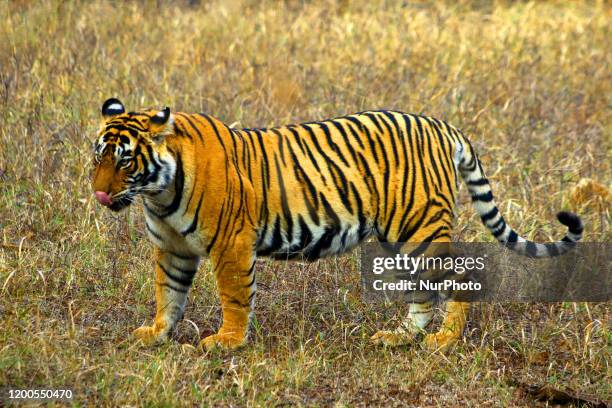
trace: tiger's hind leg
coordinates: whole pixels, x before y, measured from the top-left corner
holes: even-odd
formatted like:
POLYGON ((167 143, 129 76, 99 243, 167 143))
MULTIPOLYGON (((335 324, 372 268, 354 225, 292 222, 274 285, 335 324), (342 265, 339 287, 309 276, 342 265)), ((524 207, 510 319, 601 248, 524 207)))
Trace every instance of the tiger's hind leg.
MULTIPOLYGON (((379 331, 371 338, 375 343, 393 346, 407 344, 415 340, 416 333, 421 332, 429 323, 433 317, 432 300, 421 304, 413 304, 407 317, 398 328, 392 331, 379 331)), ((470 303, 449 301, 446 305, 444 320, 439 331, 425 336, 425 343, 427 347, 435 349, 444 349, 455 343, 462 335, 469 311, 470 303)), ((434 238, 424 253, 424 257, 443 256, 452 253, 450 237, 445 234, 434 238)), ((419 245, 419 235, 418 231, 411 243, 406 243, 402 248, 401 253, 409 253, 419 245)), ((436 277, 436 271, 428 272, 424 274, 423 279, 436 277)))
MULTIPOLYGON (((466 323, 469 312, 470 304, 466 302, 458 302, 450 300, 445 303, 444 317, 439 330, 435 333, 426 334, 424 341, 425 345, 430 349, 438 349, 443 350, 455 344, 462 336, 466 323)), ((442 237, 433 243, 432 247, 432 251, 428 251, 430 256, 445 256, 454 255, 454 250, 449 237, 442 237)), ((432 278, 437 281, 444 276, 446 276, 446 272, 442 271, 434 271, 432 278)))
POLYGON ((435 333, 431 333, 426 336, 424 341, 426 346, 431 349, 445 349, 457 342, 462 336, 466 323, 471 303, 463 302, 447 301, 445 308, 445 315, 439 331, 435 333))
MULTIPOLYGON (((376 344, 381 344, 389 346, 397 346, 409 344, 414 342, 418 334, 423 333, 425 328, 431 321, 433 317, 433 309, 434 299, 432 293, 420 291, 410 292, 410 299, 412 302, 409 307, 409 312, 396 329, 379 331, 370 338, 376 344)), ((425 251, 425 255, 430 256, 434 255, 436 251, 445 250, 446 245, 430 245, 425 251)), ((400 252, 404 254, 408 254, 417 249, 419 245, 414 243, 407 243, 402 246, 400 252)))
POLYGON ((380 344, 388 346, 399 346, 409 344, 414 342, 417 335, 423 332, 425 328, 430 322, 433 316, 433 302, 429 300, 422 303, 411 303, 408 314, 397 329, 388 331, 386 330, 377 331, 370 339, 376 344, 380 344))
MULTIPOLYGON (((456 343, 462 336, 466 323, 469 312, 470 304, 466 302, 458 302, 448 300, 445 305, 444 317, 439 330, 435 333, 426 334, 424 341, 425 345, 431 349, 445 349, 456 343)), ((445 237, 438 240, 434 244, 430 255, 439 256, 444 256, 453 255, 454 252, 450 238, 445 237)), ((431 278, 438 280, 447 273, 440 271, 435 271, 431 278)))

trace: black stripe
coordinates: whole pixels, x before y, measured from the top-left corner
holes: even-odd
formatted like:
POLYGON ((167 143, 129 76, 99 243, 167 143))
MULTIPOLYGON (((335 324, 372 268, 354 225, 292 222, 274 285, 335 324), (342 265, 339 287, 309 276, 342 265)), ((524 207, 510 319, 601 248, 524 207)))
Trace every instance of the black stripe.
POLYGON ((192 136, 187 132, 185 128, 181 127, 183 126, 176 121, 175 121, 173 125, 174 125, 174 131, 176 135, 181 136, 185 136, 189 139, 192 140, 192 136))
MULTIPOLYGON (((379 130, 379 135, 375 131, 376 140, 380 149, 382 156, 383 161, 385 166, 383 172, 383 196, 379 197, 379 201, 382 197, 382 201, 384 208, 383 213, 386 217, 388 207, 390 182, 389 180, 391 171, 390 164, 388 158, 388 154, 385 145, 382 140, 381 136, 384 136, 383 130, 373 114, 369 113, 366 113, 365 116, 369 118, 372 123, 374 123, 379 130)), ((373 155, 378 156, 375 147, 372 152, 373 155)), ((367 127, 364 125, 365 129, 367 127)))
POLYGON ((554 257, 560 255, 560 253, 556 245, 554 244, 550 244, 545 246, 548 252, 549 256, 554 257))
POLYGON ((177 292, 186 294, 188 291, 189 290, 185 289, 178 288, 174 286, 164 282, 165 283, 161 283, 156 281, 156 285, 167 287, 177 292))
POLYGON ((270 185, 270 177, 269 168, 270 168, 268 156, 264 146, 262 135, 259 131, 254 131, 257 137, 258 142, 261 150, 262 155, 264 160, 263 161, 265 168, 265 172, 263 169, 262 172, 262 180, 264 181, 266 188, 270 185))
POLYGON ((323 131, 326 137, 327 143, 338 156, 343 163, 349 168, 349 164, 338 146, 333 140, 331 136, 331 133, 328 126, 325 123, 321 122, 317 124, 319 125, 319 126, 323 131))
POLYGON ((349 117, 344 117, 346 118, 341 118, 347 120, 346 124, 351 134, 361 149, 364 149, 365 147, 362 140, 362 135, 359 135, 358 133, 353 126, 353 123, 349 121, 349 117))
POLYGON ((376 151, 376 146, 374 140, 372 139, 371 134, 369 130, 365 124, 361 122, 360 118, 358 118, 351 116, 345 118, 356 124, 361 132, 365 135, 369 144, 372 156, 377 164, 379 164, 379 158, 376 151))
POLYGON ((197 127, 191 120, 188 115, 180 113, 175 114, 184 119, 189 125, 196 133, 201 142, 204 143, 204 139, 201 132, 200 131, 197 127))
POLYGON ((300 226, 300 235, 299 242, 297 246, 299 248, 292 248, 293 251, 304 250, 312 241, 313 237, 311 232, 308 226, 301 215, 298 215, 298 222, 300 226))
POLYGON ((441 206, 432 217, 430 217, 428 221, 422 226, 426 227, 439 221, 443 219, 444 215, 447 215, 449 219, 453 219, 453 214, 449 208, 444 206, 441 206))
POLYGON ((354 150, 350 142, 349 142, 347 133, 342 124, 334 120, 330 121, 340 133, 344 141, 345 146, 351 155, 352 158, 354 163, 357 163, 357 158, 354 150))
MULTIPOLYGON (((376 185, 376 181, 368 163, 367 159, 360 153, 358 153, 358 157, 362 168, 361 170, 365 173, 365 177, 366 185, 368 189, 370 194, 373 195, 378 201, 380 198, 380 194, 376 185)), ((378 216, 378 205, 377 208, 377 212, 376 219, 378 216)))
POLYGON ((180 267, 176 266, 172 262, 170 266, 175 269, 184 274, 189 275, 195 275, 195 274, 197 271, 197 269, 193 270, 191 269, 187 269, 180 267))
POLYGON ((196 256, 192 257, 185 255, 179 254, 169 251, 168 253, 177 258, 183 260, 198 260, 199 257, 196 256))
POLYGON ((348 187, 346 178, 343 172, 338 167, 334 166, 330 166, 330 172, 332 176, 333 180, 339 196, 344 206, 349 212, 352 216, 353 212, 352 206, 348 197, 348 187), (338 182, 337 179, 339 179, 341 186, 338 182))
POLYGON ((158 265, 160 268, 168 278, 173 280, 174 281, 179 283, 184 286, 189 286, 192 284, 193 276, 190 278, 186 278, 178 277, 170 273, 162 264, 158 262, 158 265))
POLYGON ((430 125, 437 137, 439 142, 437 146, 438 156, 437 156, 440 163, 441 171, 452 197, 452 201, 456 202, 455 194, 456 194, 455 188, 452 188, 457 184, 451 183, 450 174, 455 172, 455 166, 451 162, 451 154, 447 146, 448 140, 442 133, 439 122, 432 118, 428 118, 430 125))
POLYGON ((407 182, 404 185, 402 196, 404 197, 408 196, 409 200, 406 206, 402 200, 402 207, 405 209, 400 223, 400 232, 404 229, 405 224, 409 221, 409 216, 414 204, 414 192, 416 188, 416 172, 417 166, 415 160, 418 155, 414 153, 414 147, 412 137, 411 126, 412 122, 407 114, 402 116, 406 130, 405 141, 408 143, 406 155, 406 161, 404 173, 404 178, 411 176, 410 190, 406 191, 407 182), (411 168, 411 172, 407 171, 411 168))
POLYGON ((375 125, 378 130, 380 134, 383 134, 384 132, 374 112, 365 112, 361 115, 368 117, 373 124, 375 125))
POLYGON ((495 238, 499 238, 504 232, 506 228, 506 227, 505 223, 502 227, 497 230, 495 230, 492 228, 491 227, 492 234, 493 234, 495 238))
MULTIPOLYGON (((263 225, 264 223, 264 228, 267 228, 268 218, 269 215, 268 210, 268 189, 270 185, 270 174, 269 169, 270 169, 268 157, 267 152, 266 152, 261 134, 255 131, 255 135, 257 136, 257 141, 261 150, 263 161, 260 162, 261 182, 263 204, 260 209, 259 220, 263 225)), ((257 156, 256 154, 257 150, 254 144, 254 149, 255 157, 257 156)))
POLYGON ((435 239, 444 238, 451 238, 449 228, 445 225, 443 225, 439 227, 427 237, 423 239, 423 241, 430 242, 434 241, 435 239))
MULTIPOLYGON (((399 164, 399 156, 396 141, 396 137, 392 129, 391 125, 385 120, 385 116, 381 116, 379 119, 385 126, 387 130, 389 138, 391 142, 393 152, 396 165, 397 167, 399 164)), ((389 113, 385 111, 382 111, 378 114, 389 115, 389 113)))
POLYGON ((526 248, 526 252, 529 256, 534 257, 536 256, 537 252, 537 246, 534 242, 530 241, 527 241, 526 248))
POLYGON ((163 239, 161 235, 160 235, 151 228, 148 223, 145 222, 146 228, 155 238, 161 241, 163 241, 163 239))
MULTIPOLYGON (((272 241, 268 247, 265 247, 257 251, 257 256, 266 256, 270 255, 274 253, 281 248, 283 244, 281 231, 280 218, 277 214, 274 225, 274 229, 272 232, 272 241)), ((265 236, 263 239, 265 240, 265 236)))
POLYGON ((247 135, 244 137, 248 140, 253 151, 253 159, 256 160, 258 159, 256 146, 254 141, 254 137, 251 135, 251 131, 248 129, 243 129, 242 132, 243 132, 247 135))
POLYGON ((153 210, 147 203, 146 199, 142 201, 145 208, 145 211, 151 215, 156 216, 154 217, 160 218, 160 215, 153 210))
POLYGON ((311 181, 306 172, 301 165, 291 145, 288 145, 293 162, 293 168, 296 179, 302 184, 306 184, 310 198, 307 197, 306 191, 302 189, 305 203, 309 212, 311 218, 315 224, 319 225, 319 217, 316 210, 318 207, 318 193, 316 188, 311 181))
POLYGON ((472 181, 467 181, 467 184, 473 186, 481 186, 489 184, 489 181, 485 178, 480 178, 480 179, 472 181))
POLYGON ((482 215, 481 216, 481 220, 485 223, 489 220, 494 219, 492 218, 496 217, 499 212, 497 207, 493 207, 490 211, 482 215))
POLYGON ((431 124, 428 119, 423 117, 422 119, 427 126, 423 128, 424 136, 428 136, 422 138, 424 142, 427 141, 427 148, 429 155, 429 160, 430 164, 429 168, 432 169, 436 177, 437 183, 436 185, 439 186, 443 185, 439 170, 438 169, 438 164, 436 160, 436 156, 433 151, 433 132, 431 124))
POLYGON ((493 201, 493 196, 491 191, 488 191, 488 192, 481 194, 475 194, 471 196, 472 200, 472 201, 476 201, 489 202, 493 201))
POLYGON ((251 268, 248 273, 247 276, 251 274, 252 273, 252 277, 251 282, 244 286, 246 287, 252 287, 255 282, 256 277, 254 273, 253 274, 252 272, 252 268, 251 268))
POLYGON ((234 298, 230 298, 228 301, 228 303, 236 305, 242 308, 250 308, 250 303, 244 304, 242 303, 238 300, 234 298))
POLYGON ((191 224, 187 229, 180 233, 184 236, 188 235, 196 230, 198 221, 199 213, 203 199, 204 193, 203 195, 203 191, 200 195, 200 197, 196 210, 195 209, 195 214, 191 224))
POLYGON ((291 239, 293 231, 293 222, 292 215, 289 209, 285 186, 280 165, 276 156, 274 158, 277 171, 278 182, 280 190, 280 196, 281 204, 286 225, 286 235, 289 241, 291 239))
POLYGON ((161 168, 160 164, 156 162, 154 152, 152 146, 147 144, 145 147, 148 157, 148 162, 143 154, 141 157, 145 171, 146 176, 144 178, 145 183, 152 183, 157 181, 161 168), (151 172, 148 169, 147 163, 152 163, 155 171, 151 172))
POLYGON ((164 218, 169 216, 176 212, 180 206, 183 194, 184 182, 184 174, 180 152, 176 154, 176 164, 177 168, 175 178, 175 195, 170 205, 166 207, 164 212, 158 216, 161 218, 164 218))
POLYGON ((366 218, 363 211, 363 203, 361 198, 353 182, 351 182, 350 185, 356 204, 357 209, 357 213, 359 224, 358 236, 360 241, 364 239, 368 235, 367 224, 366 218))
POLYGON ((518 240, 518 235, 515 231, 511 231, 507 240, 506 241, 506 242, 511 243, 516 243, 518 240))
POLYGON ((274 129, 273 128, 273 133, 277 134, 278 138, 280 153, 280 155, 283 165, 286 166, 285 153, 285 148, 284 135, 280 132, 274 129))
MULTIPOLYGON (((286 128, 287 128, 294 137, 294 138, 303 154, 306 155, 306 150, 303 143, 302 139, 296 131, 295 132, 291 126, 287 126, 286 128)), ((272 129, 273 132, 276 129, 272 129)))
POLYGON ((318 172, 321 172, 321 170, 318 163, 315 158, 311 150, 307 144, 303 141, 301 136, 298 131, 298 130, 292 128, 288 128, 293 135, 294 135, 295 139, 300 141, 300 145, 303 145, 304 148, 313 165, 314 165, 318 172))
POLYGON ((396 130, 398 140, 402 148, 403 156, 403 162, 404 168, 402 180, 402 187, 401 208, 405 207, 406 203, 407 194, 406 189, 408 182, 409 161, 406 146, 406 141, 408 134, 404 132, 397 120, 392 112, 385 112, 391 122, 396 130))
MULTIPOLYGON (((200 114, 197 114, 196 118, 201 118, 207 121, 211 127, 212 127, 214 132, 226 155, 226 157, 229 157, 225 144, 222 139, 219 132, 217 127, 214 122, 208 115, 202 113, 198 113, 200 114)), ((227 165, 226 163, 226 167, 227 169, 227 165)))
POLYGON ((336 212, 335 212, 323 193, 320 193, 320 198, 327 215, 331 221, 333 225, 333 226, 338 227, 340 226, 340 219, 336 212))
POLYGON ((468 164, 462 164, 462 170, 463 170, 469 173, 473 172, 476 169, 477 165, 477 161, 475 160, 475 156, 472 156, 468 164))
MULTIPOLYGON (((430 188, 428 180, 426 176, 427 173, 425 168, 424 159, 424 150, 422 145, 423 135, 423 131, 422 126, 418 118, 413 116, 413 118, 417 127, 417 133, 415 136, 415 140, 418 156, 417 156, 420 166, 424 191, 426 196, 429 196, 430 192, 430 188)), ((407 224, 413 219, 408 219, 408 211, 405 212, 403 221, 401 225, 400 231, 402 231, 400 235, 400 241, 404 242, 409 240, 418 230, 425 219, 430 207, 430 202, 428 201, 424 209, 421 218, 415 223, 414 223, 412 228, 408 229, 407 224)))
POLYGON ((132 135, 130 136, 136 137, 138 132, 143 132, 146 130, 142 128, 140 128, 131 124, 121 123, 123 124, 114 125, 116 124, 110 124, 106 126, 105 131, 106 132, 110 131, 111 130, 116 130, 117 132, 126 131, 132 135))
POLYGON ((325 232, 322 235, 304 254, 307 260, 313 261, 320 258, 322 252, 330 247, 334 237, 338 234, 339 230, 336 226, 331 226, 326 228, 325 232))

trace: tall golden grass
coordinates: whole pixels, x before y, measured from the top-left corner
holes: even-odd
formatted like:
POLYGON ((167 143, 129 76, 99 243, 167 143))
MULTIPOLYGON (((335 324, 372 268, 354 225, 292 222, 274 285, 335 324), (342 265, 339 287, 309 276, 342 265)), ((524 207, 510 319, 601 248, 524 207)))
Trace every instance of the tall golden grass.
MULTIPOLYGON (((185 317, 171 343, 152 349, 140 349, 127 337, 133 328, 151 319, 154 312, 151 249, 144 235, 139 205, 116 217, 95 204, 89 183, 92 141, 99 122, 99 108, 106 97, 119 96, 129 108, 168 104, 173 110, 205 112, 228 122, 253 127, 326 118, 367 109, 389 108, 441 117, 463 129, 480 152, 502 210, 510 225, 534 240, 551 241, 563 235, 553 213, 568 207, 584 216, 586 241, 610 241, 610 206, 570 200, 573 188, 585 177, 609 189, 611 182, 611 74, 610 33, 612 8, 605 2, 350 2, 346 1, 70 2, 0 1, 0 309, 0 385, 15 388, 72 388, 78 404, 95 406, 300 405, 531 406, 532 400, 517 383, 544 384, 610 400, 610 304, 483 304, 474 311, 464 340, 447 355, 429 352, 417 345, 399 349, 374 348, 366 339, 379 328, 395 326, 400 307, 385 308, 361 302, 355 255, 305 265, 258 262, 259 292, 253 332, 248 348, 232 353, 199 354, 189 346, 218 327, 220 311, 208 265, 204 265, 196 280, 185 317)), ((491 241, 463 193, 456 231, 457 240, 491 241)))

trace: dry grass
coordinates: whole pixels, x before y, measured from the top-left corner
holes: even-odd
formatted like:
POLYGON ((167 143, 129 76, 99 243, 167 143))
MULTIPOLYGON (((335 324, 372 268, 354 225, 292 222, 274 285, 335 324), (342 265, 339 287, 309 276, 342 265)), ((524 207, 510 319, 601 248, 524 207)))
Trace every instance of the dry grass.
MULTIPOLYGON (((529 406, 532 402, 515 383, 547 384, 607 399, 612 397, 610 361, 610 304, 546 304, 480 305, 475 309, 463 342, 447 355, 427 352, 418 345, 393 350, 373 347, 366 339, 379 328, 395 326, 396 309, 361 303, 354 254, 309 265, 261 262, 257 317, 249 346, 237 352, 200 355, 185 345, 218 328, 220 310, 208 267, 202 267, 174 342, 150 350, 137 347, 126 337, 135 328, 154 314, 152 268, 139 205, 116 217, 94 203, 89 182, 90 148, 103 99, 119 95, 129 107, 167 104, 182 111, 201 111, 248 127, 324 118, 371 108, 391 108, 443 117, 470 134, 482 157, 507 221, 534 240, 553 240, 563 233, 553 213, 569 206, 570 189, 584 176, 610 187, 612 80, 610 46, 611 8, 603 2, 565 3, 486 2, 430 5, 410 2, 296 2, 216 1, 202 5, 161 1, 128 3, 44 1, 40 3, 0 1, 0 233, 0 387, 72 387, 79 404, 101 406, 130 405, 166 406, 223 405, 231 406, 306 405, 529 406)), ((610 206, 573 208, 585 217, 587 241, 610 241, 610 206)), ((490 240, 463 193, 456 239, 490 240)))

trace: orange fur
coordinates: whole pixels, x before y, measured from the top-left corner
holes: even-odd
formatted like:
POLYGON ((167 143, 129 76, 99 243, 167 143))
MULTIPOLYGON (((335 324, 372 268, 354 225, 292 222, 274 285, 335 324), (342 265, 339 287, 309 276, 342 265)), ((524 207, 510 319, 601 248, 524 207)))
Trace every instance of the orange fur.
MULTIPOLYGON (((325 121, 265 129, 231 129, 218 120, 203 114, 169 113, 169 110, 126 113, 118 100, 106 101, 103 111, 105 118, 96 147, 96 169, 93 182, 94 190, 112 200, 111 209, 118 210, 126 206, 139 194, 143 196, 148 234, 157 249, 156 283, 157 313, 153 326, 137 329, 134 335, 147 343, 165 339, 182 313, 190 285, 201 257, 208 256, 212 263, 223 309, 223 323, 218 333, 203 340, 202 346, 234 348, 245 343, 256 288, 254 265, 256 256, 270 256, 281 259, 302 258, 311 260, 344 252, 372 234, 385 242, 450 242, 459 175, 471 182, 470 191, 485 223, 501 242, 506 241, 517 250, 535 256, 567 249, 560 244, 536 244, 523 240, 507 226, 497 211, 475 153, 466 138, 454 127, 433 118, 388 111, 366 112, 325 121)), ((399 344, 409 341, 415 329, 421 329, 431 320, 432 304, 429 300, 412 307, 405 331, 379 332, 372 339, 387 344, 399 344)), ((442 331, 427 338, 427 344, 443 347, 455 341, 462 333, 468 309, 466 304, 449 303, 442 331)), ((575 220, 568 215, 572 237, 580 235, 575 220)))

